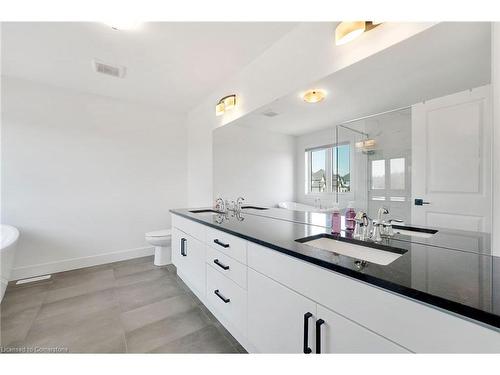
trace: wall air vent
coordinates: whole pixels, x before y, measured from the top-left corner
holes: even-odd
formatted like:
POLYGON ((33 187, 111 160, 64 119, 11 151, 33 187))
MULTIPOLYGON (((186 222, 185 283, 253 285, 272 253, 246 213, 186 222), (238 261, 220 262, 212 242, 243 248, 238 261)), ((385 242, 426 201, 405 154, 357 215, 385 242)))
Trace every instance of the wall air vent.
POLYGON ((278 116, 278 113, 271 110, 267 111, 262 113, 262 114, 267 117, 273 117, 278 116))
POLYGON ((115 65, 111 65, 98 60, 93 60, 92 63, 93 67, 96 72, 114 77, 122 78, 124 77, 126 72, 126 68, 123 66, 115 65))

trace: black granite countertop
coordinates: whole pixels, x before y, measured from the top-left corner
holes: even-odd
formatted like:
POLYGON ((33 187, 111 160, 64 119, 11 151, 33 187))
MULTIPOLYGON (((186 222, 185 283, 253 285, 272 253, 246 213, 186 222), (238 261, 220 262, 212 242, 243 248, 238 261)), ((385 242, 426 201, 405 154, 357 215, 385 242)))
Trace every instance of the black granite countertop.
MULTIPOLYGON (((238 216, 209 213, 191 213, 192 209, 174 209, 173 213, 320 266, 374 285, 477 321, 493 327, 500 328, 500 258, 490 255, 488 235, 467 232, 464 236, 478 239, 469 245, 457 239, 464 233, 454 231, 440 230, 442 237, 432 243, 424 243, 430 239, 417 238, 398 235, 386 241, 382 245, 402 250, 404 254, 386 266, 365 262, 361 268, 359 260, 298 242, 298 239, 315 235, 329 234, 329 215, 274 209, 262 211, 254 210, 245 210, 238 216), (449 248, 456 245, 457 249, 449 248)), ((344 231, 337 240, 353 242, 344 231)))
MULTIPOLYGON (((410 236, 399 234, 395 234, 393 239, 426 245, 477 253, 487 255, 491 255, 491 236, 487 233, 467 231, 462 231, 442 228, 424 227, 425 228, 438 230, 431 238, 424 238, 416 236, 410 236)), ((298 211, 276 208, 266 208, 265 210, 247 209, 244 213, 262 216, 322 227, 327 229, 331 228, 331 214, 319 212, 310 212, 298 211)), ((342 223, 342 230, 345 230, 344 217, 342 223)))

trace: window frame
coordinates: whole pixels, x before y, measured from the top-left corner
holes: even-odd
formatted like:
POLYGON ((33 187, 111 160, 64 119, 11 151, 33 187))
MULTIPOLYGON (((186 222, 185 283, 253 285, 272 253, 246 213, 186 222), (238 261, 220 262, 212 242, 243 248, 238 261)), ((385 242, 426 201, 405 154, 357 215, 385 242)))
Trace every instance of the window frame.
POLYGON ((342 143, 325 145, 306 148, 304 151, 305 155, 305 194, 311 196, 325 196, 339 194, 352 194, 352 151, 351 142, 347 141, 342 143), (334 189, 333 182, 333 173, 334 169, 333 162, 333 154, 335 147, 349 144, 349 159, 350 187, 350 191, 346 192, 341 192, 334 189), (326 149, 325 171, 326 187, 324 192, 311 191, 312 173, 312 152, 326 149))

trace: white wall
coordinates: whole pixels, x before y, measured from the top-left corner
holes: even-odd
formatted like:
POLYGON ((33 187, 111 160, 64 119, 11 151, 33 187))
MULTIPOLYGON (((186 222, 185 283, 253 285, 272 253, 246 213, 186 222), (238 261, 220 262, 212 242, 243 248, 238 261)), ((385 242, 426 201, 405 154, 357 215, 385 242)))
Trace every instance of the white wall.
POLYGON ((351 43, 336 47, 334 43, 335 23, 303 23, 284 36, 258 58, 241 70, 239 74, 229 78, 227 82, 189 112, 187 121, 188 125, 188 205, 193 207, 211 205, 212 193, 212 146, 210 140, 211 131, 217 127, 228 123, 259 107, 296 90, 300 90, 309 84, 420 32, 434 25, 434 23, 385 23, 351 43), (221 117, 215 117, 214 108, 218 99, 229 93, 236 93, 238 97, 238 106, 234 111, 221 117))
POLYGON ((184 117, 168 113, 160 109, 146 107, 105 97, 86 94, 2 76, 2 222, 18 227, 21 233, 16 267, 12 278, 25 277, 149 254, 151 250, 144 240, 144 232, 170 227, 169 208, 186 206, 186 147, 187 135, 184 117))
POLYGON ((239 196, 245 197, 245 203, 258 205, 275 206, 280 202, 294 200, 294 177, 295 137, 235 125, 218 128, 213 132, 214 168, 213 167, 214 197, 221 196, 227 199, 235 199, 239 196))

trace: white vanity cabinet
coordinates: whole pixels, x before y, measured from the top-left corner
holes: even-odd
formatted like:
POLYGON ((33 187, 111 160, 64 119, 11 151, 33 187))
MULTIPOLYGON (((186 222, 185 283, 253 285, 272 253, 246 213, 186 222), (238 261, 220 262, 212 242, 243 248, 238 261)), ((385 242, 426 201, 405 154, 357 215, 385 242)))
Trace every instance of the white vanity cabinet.
POLYGON ((265 353, 409 353, 405 349, 301 295, 271 279, 249 268, 248 276, 248 340, 257 352, 265 353))
POLYGON ((500 352, 500 331, 478 323, 318 266, 177 215, 173 215, 172 246, 172 260, 178 270, 178 274, 225 327, 249 352, 268 353, 389 353, 500 352))

